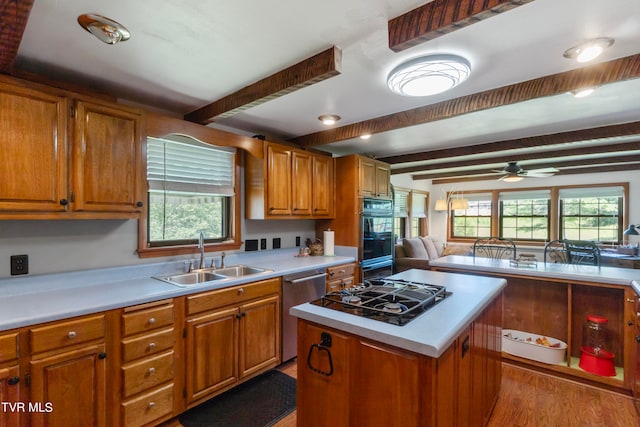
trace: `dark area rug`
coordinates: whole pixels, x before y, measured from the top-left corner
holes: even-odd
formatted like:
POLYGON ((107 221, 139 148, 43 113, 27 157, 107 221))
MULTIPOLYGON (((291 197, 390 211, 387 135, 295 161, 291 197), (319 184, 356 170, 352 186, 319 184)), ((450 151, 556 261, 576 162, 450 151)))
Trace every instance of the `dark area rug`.
POLYGON ((181 424, 185 427, 262 427, 270 426, 294 410, 296 406, 296 380, 281 372, 273 370, 252 379, 187 411, 178 417, 181 424))

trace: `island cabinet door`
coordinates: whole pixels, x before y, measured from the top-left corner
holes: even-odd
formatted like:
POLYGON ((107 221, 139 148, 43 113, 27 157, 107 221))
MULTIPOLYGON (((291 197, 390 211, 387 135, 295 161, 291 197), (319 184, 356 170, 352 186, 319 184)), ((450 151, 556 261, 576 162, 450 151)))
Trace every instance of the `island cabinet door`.
POLYGON ((350 396, 350 349, 352 339, 335 331, 298 320, 298 351, 297 378, 297 425, 308 427, 348 427, 352 425, 368 425, 366 424, 349 424, 350 396))

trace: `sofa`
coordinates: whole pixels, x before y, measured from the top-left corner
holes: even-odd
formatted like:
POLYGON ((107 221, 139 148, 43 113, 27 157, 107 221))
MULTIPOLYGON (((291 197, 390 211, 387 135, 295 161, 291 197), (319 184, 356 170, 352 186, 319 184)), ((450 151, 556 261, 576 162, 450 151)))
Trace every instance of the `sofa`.
POLYGON ((394 272, 399 272, 411 269, 429 269, 429 260, 448 255, 470 255, 472 251, 472 245, 447 245, 446 247, 429 236, 406 239, 401 240, 403 241, 395 244, 394 272))

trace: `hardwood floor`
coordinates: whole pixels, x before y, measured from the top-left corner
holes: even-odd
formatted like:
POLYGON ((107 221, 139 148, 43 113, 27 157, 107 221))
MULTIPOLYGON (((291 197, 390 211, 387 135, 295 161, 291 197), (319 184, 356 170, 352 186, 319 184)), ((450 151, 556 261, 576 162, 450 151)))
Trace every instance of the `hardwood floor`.
MULTIPOLYGON (((640 418, 630 397, 567 380, 558 378, 503 362, 503 374, 500 394, 488 425, 490 427, 625 427, 640 426, 640 418)), ((274 427, 296 427, 296 411, 274 424, 274 427)), ((277 369, 293 377, 297 377, 297 363, 293 361, 282 365, 277 369)), ((181 426, 178 423, 166 425, 181 426)))

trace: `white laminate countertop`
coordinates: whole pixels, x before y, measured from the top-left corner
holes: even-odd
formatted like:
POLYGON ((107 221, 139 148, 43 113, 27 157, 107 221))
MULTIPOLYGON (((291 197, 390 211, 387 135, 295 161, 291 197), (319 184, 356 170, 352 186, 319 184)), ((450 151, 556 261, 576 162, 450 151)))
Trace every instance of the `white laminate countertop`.
POLYGON ((402 327, 306 303, 289 309, 291 314, 300 318, 386 344, 432 357, 440 357, 463 331, 501 291, 507 285, 504 279, 411 269, 391 277, 446 286, 451 295, 402 327))
POLYGON ((87 314, 144 303, 281 276, 318 268, 324 268, 356 261, 353 256, 317 256, 295 257, 298 251, 294 248, 227 255, 227 265, 240 264, 269 269, 274 271, 243 278, 232 279, 184 287, 179 287, 153 278, 153 276, 168 275, 184 271, 185 265, 184 261, 179 261, 79 271, 66 273, 47 274, 0 279, 0 331, 87 314))
POLYGON ((456 268, 472 272, 499 273, 545 278, 568 280, 627 286, 633 286, 633 282, 640 282, 640 270, 614 267, 602 267, 582 265, 537 262, 534 267, 516 267, 511 265, 509 260, 454 255, 444 257, 428 261, 431 267, 456 268))

